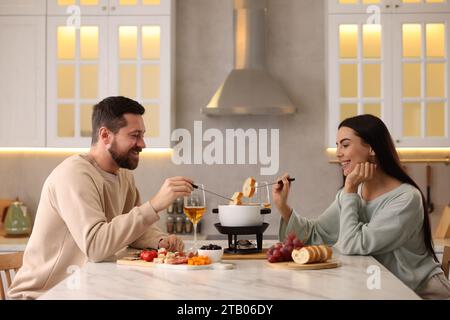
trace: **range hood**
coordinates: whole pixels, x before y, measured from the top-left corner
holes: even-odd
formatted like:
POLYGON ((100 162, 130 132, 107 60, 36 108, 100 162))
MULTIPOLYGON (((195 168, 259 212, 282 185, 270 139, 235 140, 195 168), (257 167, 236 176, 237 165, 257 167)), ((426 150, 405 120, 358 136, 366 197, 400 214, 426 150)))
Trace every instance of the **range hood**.
POLYGON ((291 101, 280 85, 276 82, 266 70, 266 30, 267 0, 234 0, 234 68, 214 95, 208 105, 201 109, 202 113, 209 115, 284 115, 296 113, 296 109, 291 101))

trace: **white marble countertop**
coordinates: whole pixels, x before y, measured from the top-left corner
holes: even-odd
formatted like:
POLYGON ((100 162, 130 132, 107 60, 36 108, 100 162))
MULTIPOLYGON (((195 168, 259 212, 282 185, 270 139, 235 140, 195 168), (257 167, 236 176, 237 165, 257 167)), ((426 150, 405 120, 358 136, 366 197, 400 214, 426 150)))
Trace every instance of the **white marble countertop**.
MULTIPOLYGON (((343 264, 339 267, 334 269, 312 270, 281 270, 270 267, 265 260, 229 260, 225 262, 235 264, 235 270, 172 270, 118 265, 113 262, 89 263, 43 295, 41 299, 154 299, 218 300, 245 299, 249 300, 282 299, 420 299, 417 295, 373 258, 369 256, 344 256, 334 250, 335 257, 343 264), (370 266, 380 271, 379 289, 369 289, 367 284, 373 275, 367 271, 370 266)), ((226 241, 214 241, 214 243, 226 246, 226 241)), ((263 247, 269 247, 272 243, 264 243, 263 247)))

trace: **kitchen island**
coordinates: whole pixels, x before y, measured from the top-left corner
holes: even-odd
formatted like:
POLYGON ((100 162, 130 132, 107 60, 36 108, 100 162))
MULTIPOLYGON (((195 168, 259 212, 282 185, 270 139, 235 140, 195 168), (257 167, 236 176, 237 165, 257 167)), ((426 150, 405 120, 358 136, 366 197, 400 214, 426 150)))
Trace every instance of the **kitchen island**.
MULTIPOLYGON (((267 265, 266 260, 224 260, 223 263, 234 263, 234 270, 174 270, 118 265, 114 262, 95 263, 89 262, 46 293, 39 299, 143 299, 156 300, 160 299, 181 300, 230 300, 240 299, 249 300, 284 299, 420 299, 417 295, 371 256, 344 256, 334 250, 334 257, 341 262, 341 266, 333 269, 311 270, 280 270, 267 265)), ((226 246, 226 241, 215 241, 214 243, 226 246)), ((263 245, 268 248, 274 241, 267 241, 263 245)))

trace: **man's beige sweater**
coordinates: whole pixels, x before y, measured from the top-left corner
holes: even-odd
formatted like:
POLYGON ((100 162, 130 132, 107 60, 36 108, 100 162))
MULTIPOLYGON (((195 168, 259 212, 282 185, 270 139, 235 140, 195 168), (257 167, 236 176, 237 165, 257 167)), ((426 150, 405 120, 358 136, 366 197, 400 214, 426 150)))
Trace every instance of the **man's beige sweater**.
POLYGON ((64 161, 54 169, 44 184, 32 233, 24 254, 23 265, 15 277, 9 292, 9 297, 13 299, 35 299, 70 275, 71 266, 83 266, 88 260, 98 262, 111 259, 116 253, 128 245, 139 248, 157 248, 159 241, 167 235, 152 225, 160 219, 148 201, 141 205, 138 191, 135 185, 133 174, 128 170, 120 169, 116 175, 105 172, 87 155, 74 155, 64 161))

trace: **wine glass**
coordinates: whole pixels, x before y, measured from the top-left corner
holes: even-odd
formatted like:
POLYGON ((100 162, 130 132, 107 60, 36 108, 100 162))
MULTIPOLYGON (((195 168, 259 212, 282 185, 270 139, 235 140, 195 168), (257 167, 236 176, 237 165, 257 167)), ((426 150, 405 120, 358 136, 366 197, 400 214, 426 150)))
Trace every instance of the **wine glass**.
POLYGON ((206 211, 206 201, 204 187, 202 184, 198 184, 198 188, 193 190, 190 195, 184 198, 184 203, 183 210, 185 215, 189 218, 193 225, 194 238, 194 242, 193 247, 189 250, 195 253, 197 250, 197 223, 199 222, 206 211))
POLYGON ((254 198, 259 205, 265 208, 271 208, 270 193, 268 183, 267 181, 260 181, 255 183, 255 191, 254 198))

